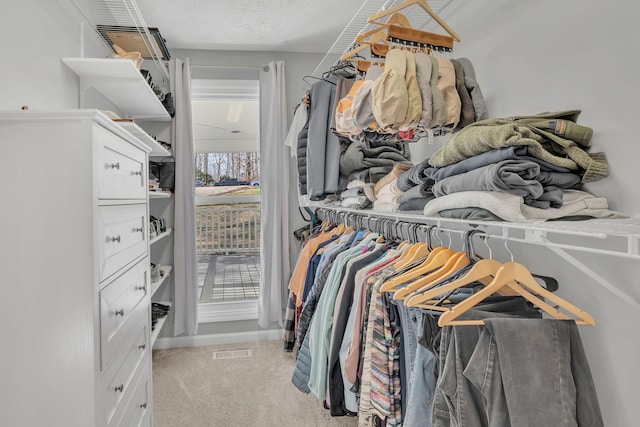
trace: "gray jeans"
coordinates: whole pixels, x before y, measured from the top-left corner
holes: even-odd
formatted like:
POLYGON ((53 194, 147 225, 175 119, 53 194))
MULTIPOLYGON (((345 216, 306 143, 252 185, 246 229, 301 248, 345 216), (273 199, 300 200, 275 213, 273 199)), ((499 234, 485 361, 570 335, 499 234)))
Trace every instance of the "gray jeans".
POLYGON ((526 319, 485 312, 468 313, 475 318, 484 318, 486 326, 456 326, 443 328, 440 358, 440 375, 434 401, 433 426, 487 426, 496 427, 563 426, 599 427, 603 425, 595 388, 575 322, 546 319, 526 319))
POLYGON ((575 322, 549 319, 485 319, 485 326, 475 350, 463 375, 480 390, 486 403, 485 409, 491 426, 515 426, 519 427, 548 426, 558 426, 603 427, 603 423, 595 388, 587 360, 575 322))

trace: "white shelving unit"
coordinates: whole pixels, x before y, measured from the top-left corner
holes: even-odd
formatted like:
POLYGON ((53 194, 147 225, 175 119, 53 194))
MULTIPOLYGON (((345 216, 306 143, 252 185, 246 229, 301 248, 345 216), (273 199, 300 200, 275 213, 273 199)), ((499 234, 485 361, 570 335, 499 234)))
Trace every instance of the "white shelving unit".
POLYGON ((173 230, 172 228, 168 228, 164 233, 162 233, 155 237, 150 240, 150 245, 152 245, 162 239, 171 235, 173 230))
POLYGON ((81 89, 94 88, 115 105, 119 107, 128 118, 137 119, 169 121, 171 118, 163 105, 132 61, 125 59, 99 58, 84 58, 66 57, 61 60, 81 78, 81 89))
POLYGON ((166 199, 171 197, 172 193, 171 192, 163 191, 149 191, 149 198, 152 199, 166 199))
MULTIPOLYGON (((151 337, 151 345, 153 348, 153 346, 159 335, 161 331, 164 326, 169 315, 159 318, 152 332, 151 337)), ((157 303, 165 305, 172 307, 172 302, 164 301, 157 301, 157 303)))
POLYGON ((126 130, 138 138, 146 145, 152 150, 149 154, 150 157, 158 157, 169 156, 172 154, 167 150, 157 141, 151 137, 148 133, 135 123, 133 122, 122 121, 117 123, 126 130))
POLYGON ((153 298, 154 295, 158 290, 166 281, 167 279, 170 275, 173 267, 170 265, 159 265, 159 269, 164 272, 164 274, 158 281, 154 283, 153 281, 151 284, 151 297, 153 298))

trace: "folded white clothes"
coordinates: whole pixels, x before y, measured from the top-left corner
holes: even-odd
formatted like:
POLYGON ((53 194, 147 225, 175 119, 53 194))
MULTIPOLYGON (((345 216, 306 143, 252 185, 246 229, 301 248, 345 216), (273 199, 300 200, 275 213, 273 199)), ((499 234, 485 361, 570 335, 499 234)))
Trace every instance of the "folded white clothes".
POLYGON ((361 188, 364 192, 364 193, 371 202, 375 201, 376 199, 373 188, 374 188, 374 183, 367 183, 360 179, 356 179, 351 181, 347 185, 347 189, 352 189, 361 188))
POLYGON ((608 203, 606 198, 597 197, 590 193, 579 190, 563 190, 563 206, 559 208, 540 209, 524 204, 523 197, 507 193, 494 191, 467 191, 452 193, 429 201, 426 205, 423 212, 425 216, 437 216, 440 211, 451 209, 475 207, 487 210, 506 221, 513 222, 534 222, 573 216, 588 216, 594 218, 626 218, 627 216, 608 209, 608 203))

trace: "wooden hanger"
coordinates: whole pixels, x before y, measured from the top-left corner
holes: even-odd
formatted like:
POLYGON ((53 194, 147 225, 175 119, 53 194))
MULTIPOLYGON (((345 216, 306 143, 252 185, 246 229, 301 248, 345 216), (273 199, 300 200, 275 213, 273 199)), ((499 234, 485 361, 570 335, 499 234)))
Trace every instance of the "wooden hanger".
POLYGON ((372 37, 368 40, 364 40, 364 36, 361 40, 357 41, 360 45, 343 54, 340 59, 342 61, 351 61, 360 60, 364 59, 360 56, 357 56, 359 53, 375 44, 388 45, 386 33, 382 32, 377 32, 370 36, 372 37))
POLYGON ((409 307, 434 308, 433 304, 426 303, 441 295, 446 294, 467 285, 489 277, 493 280, 498 270, 504 265, 493 259, 484 259, 476 262, 463 277, 441 286, 435 287, 426 287, 420 290, 416 294, 405 299, 405 305, 409 307))
POLYGON ((396 270, 400 270, 419 260, 424 258, 428 256, 429 250, 426 243, 419 242, 414 244, 410 247, 405 250, 406 255, 396 260, 393 265, 396 270))
POLYGON ((454 40, 459 42, 460 39, 456 32, 451 29, 430 7, 425 0, 407 0, 400 4, 372 15, 368 17, 368 22, 383 25, 383 23, 379 22, 381 18, 400 11, 413 5, 418 5, 442 27, 454 40))
POLYGON ((437 34, 419 30, 413 28, 394 25, 390 25, 387 31, 387 41, 402 40, 417 43, 423 45, 429 45, 435 47, 440 47, 452 50, 454 46, 454 37, 437 34))
MULTIPOLYGON (((432 282, 420 288, 407 298, 405 300, 405 305, 426 308, 433 310, 447 311, 448 308, 443 309, 439 304, 442 296, 454 291, 457 289, 475 282, 479 282, 485 285, 489 284, 503 264, 491 258, 491 249, 484 238, 485 244, 489 250, 489 259, 479 259, 476 255, 472 239, 473 235, 479 232, 478 230, 470 230, 465 233, 465 252, 468 258, 473 260, 471 267, 466 271, 462 277, 445 284, 439 285, 442 280, 432 282), (435 298, 439 299, 435 301, 431 301, 435 298), (437 306, 433 305, 438 302, 437 306)), ((518 296, 516 292, 507 287, 499 291, 500 295, 511 296, 518 296)), ((508 251, 508 248, 505 240, 505 246, 508 251)), ((452 270, 451 274, 457 273, 452 270)))
POLYGON ((527 268, 521 264, 511 261, 502 265, 491 282, 477 293, 452 307, 448 311, 441 315, 438 324, 442 326, 449 325, 480 325, 485 323, 481 320, 456 320, 460 315, 476 306, 477 304, 506 286, 514 290, 521 296, 556 319, 567 320, 575 320, 578 325, 595 325, 594 319, 587 313, 545 289, 537 283, 527 268), (549 304, 540 297, 552 302, 558 307, 574 315, 578 319, 573 319, 549 304))
POLYGON ((388 29, 389 26, 393 25, 402 26, 410 28, 411 24, 406 16, 400 13, 394 13, 387 22, 379 23, 376 24, 380 24, 367 32, 358 34, 354 39, 354 43, 361 43, 362 41, 383 30, 388 29))
POLYGON ((443 266, 424 277, 416 280, 394 292, 393 298, 397 300, 403 300, 414 293, 425 287, 439 282, 456 273, 468 265, 469 265, 470 261, 464 252, 455 252, 446 262, 443 266))
POLYGON ((398 285, 403 285, 414 280, 418 277, 433 271, 443 266, 450 257, 456 252, 444 247, 438 247, 430 251, 426 260, 419 265, 399 275, 394 277, 383 283, 380 290, 384 292, 395 292, 398 285))

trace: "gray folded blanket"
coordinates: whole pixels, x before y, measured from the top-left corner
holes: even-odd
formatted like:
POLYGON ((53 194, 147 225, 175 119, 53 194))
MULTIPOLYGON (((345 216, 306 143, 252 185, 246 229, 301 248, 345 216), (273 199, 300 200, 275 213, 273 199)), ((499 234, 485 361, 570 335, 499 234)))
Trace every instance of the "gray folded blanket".
POLYGON ((568 189, 580 185, 581 178, 575 174, 540 171, 540 165, 534 162, 518 160, 506 160, 446 178, 433 185, 432 190, 436 197, 460 191, 500 191, 521 196, 525 204, 543 209, 562 207, 563 197, 562 189, 568 189))
POLYGON ((541 170, 536 163, 510 160, 506 160, 501 162, 485 166, 459 175, 455 175, 437 182, 432 188, 435 196, 440 197, 451 193, 463 191, 501 191, 527 198, 536 199, 543 194, 542 184, 535 179, 541 170))
POLYGON ((530 161, 540 164, 540 171, 571 173, 570 169, 555 165, 545 161, 529 155, 527 146, 508 146, 494 149, 483 153, 478 154, 448 166, 440 167, 439 168, 430 166, 424 169, 424 175, 436 181, 455 175, 460 174, 485 166, 505 160, 521 160, 530 161))

